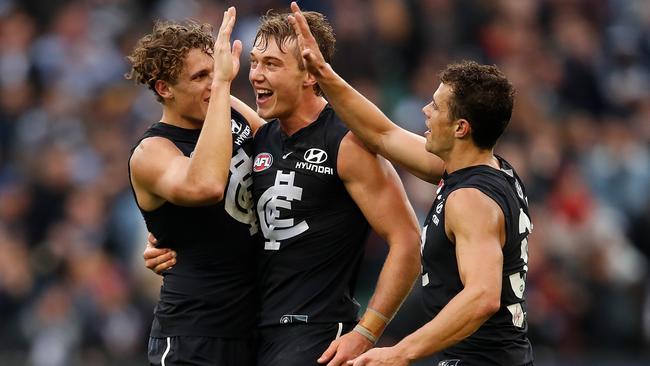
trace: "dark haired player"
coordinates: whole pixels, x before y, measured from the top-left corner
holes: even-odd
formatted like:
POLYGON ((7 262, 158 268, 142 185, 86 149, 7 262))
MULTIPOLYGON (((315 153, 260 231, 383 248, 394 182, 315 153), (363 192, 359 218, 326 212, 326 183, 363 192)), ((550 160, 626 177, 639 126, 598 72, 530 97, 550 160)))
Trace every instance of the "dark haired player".
POLYGON ((407 365, 412 361, 437 352, 440 366, 467 365, 533 365, 532 349, 527 336, 526 310, 524 292, 528 258, 527 237, 532 229, 524 187, 513 168, 503 159, 493 154, 493 148, 510 120, 514 98, 513 86, 496 67, 467 62, 449 65, 441 74, 441 82, 431 101, 423 110, 428 129, 424 139, 400 128, 336 74, 323 57, 304 17, 294 1, 291 20, 297 32, 302 54, 310 74, 314 76, 338 115, 372 150, 403 166, 419 177, 432 183, 438 181, 441 161, 434 154, 442 159, 445 171, 423 229, 422 266, 422 281, 425 305, 432 319, 422 327, 392 347, 372 349, 348 364, 356 365, 407 365))

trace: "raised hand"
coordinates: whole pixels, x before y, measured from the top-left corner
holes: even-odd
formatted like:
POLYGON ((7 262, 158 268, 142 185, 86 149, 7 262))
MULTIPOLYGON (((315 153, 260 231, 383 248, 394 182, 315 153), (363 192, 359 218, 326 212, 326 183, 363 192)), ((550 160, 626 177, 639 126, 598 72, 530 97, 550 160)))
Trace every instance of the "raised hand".
POLYGON ((230 39, 236 18, 236 11, 234 7, 230 7, 225 13, 214 46, 214 70, 213 83, 218 82, 229 82, 233 80, 239 71, 240 63, 239 59, 242 51, 242 44, 240 40, 235 40, 231 48, 230 39))
POLYGON ((288 16, 289 21, 292 25, 296 33, 298 42, 305 65, 309 72, 316 77, 322 76, 322 71, 327 65, 316 41, 311 32, 308 24, 297 3, 295 1, 291 3, 291 9, 294 14, 288 16))

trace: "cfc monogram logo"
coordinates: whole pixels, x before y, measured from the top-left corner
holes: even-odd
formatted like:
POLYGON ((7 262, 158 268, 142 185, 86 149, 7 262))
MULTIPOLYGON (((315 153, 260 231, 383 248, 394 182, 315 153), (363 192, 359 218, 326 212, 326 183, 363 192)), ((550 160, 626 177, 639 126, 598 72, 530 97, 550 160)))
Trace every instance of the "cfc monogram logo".
POLYGON ((295 172, 284 173, 281 171, 277 171, 275 184, 266 190, 261 196, 257 204, 257 210, 260 221, 260 224, 265 240, 264 250, 280 250, 280 241, 294 237, 304 232, 309 229, 309 225, 304 221, 294 225, 294 218, 280 218, 281 214, 280 209, 290 211, 292 206, 291 202, 295 200, 301 200, 303 189, 294 185, 295 172))
POLYGON ((251 190, 252 180, 251 167, 252 163, 250 158, 243 149, 239 149, 236 155, 231 158, 230 171, 231 175, 229 181, 224 204, 225 209, 231 217, 239 222, 250 225, 250 235, 257 233, 258 229, 257 221, 254 212, 253 202, 251 190))

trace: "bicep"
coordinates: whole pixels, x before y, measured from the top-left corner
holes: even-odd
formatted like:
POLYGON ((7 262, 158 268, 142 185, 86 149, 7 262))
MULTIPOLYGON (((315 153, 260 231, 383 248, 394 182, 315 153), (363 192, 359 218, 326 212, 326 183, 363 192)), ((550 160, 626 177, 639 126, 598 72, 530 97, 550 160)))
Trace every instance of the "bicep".
POLYGON ((503 213, 498 204, 477 189, 468 188, 455 191, 448 197, 445 209, 445 225, 449 236, 454 238, 456 249, 457 263, 461 280, 465 286, 477 286, 484 289, 493 289, 489 293, 500 294, 503 269, 503 255, 502 248, 505 241, 505 221, 503 213))
POLYGON ((182 152, 168 140, 163 138, 154 137, 143 140, 134 152, 130 161, 131 167, 131 173, 135 184, 142 191, 148 195, 160 198, 163 200, 175 203, 182 203, 184 202, 182 189, 189 164, 189 158, 185 157, 182 152))
POLYGON ((380 149, 381 154, 419 178, 433 184, 437 184, 444 170, 444 163, 439 157, 427 151, 425 147, 425 138, 406 130, 396 127, 384 133, 380 149))
POLYGON ((369 152, 358 139, 350 133, 342 141, 337 164, 339 173, 344 182, 345 187, 372 227, 379 235, 385 238, 391 233, 403 231, 419 232, 417 219, 405 193, 402 183, 393 166, 387 161, 381 157, 369 152))

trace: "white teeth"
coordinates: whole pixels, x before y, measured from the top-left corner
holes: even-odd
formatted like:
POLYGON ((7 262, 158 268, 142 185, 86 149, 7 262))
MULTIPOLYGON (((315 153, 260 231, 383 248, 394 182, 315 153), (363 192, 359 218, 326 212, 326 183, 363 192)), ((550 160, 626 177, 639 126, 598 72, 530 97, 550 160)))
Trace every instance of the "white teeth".
POLYGON ((272 94, 272 91, 263 89, 258 89, 257 92, 257 94, 261 96, 264 95, 268 95, 272 94))

